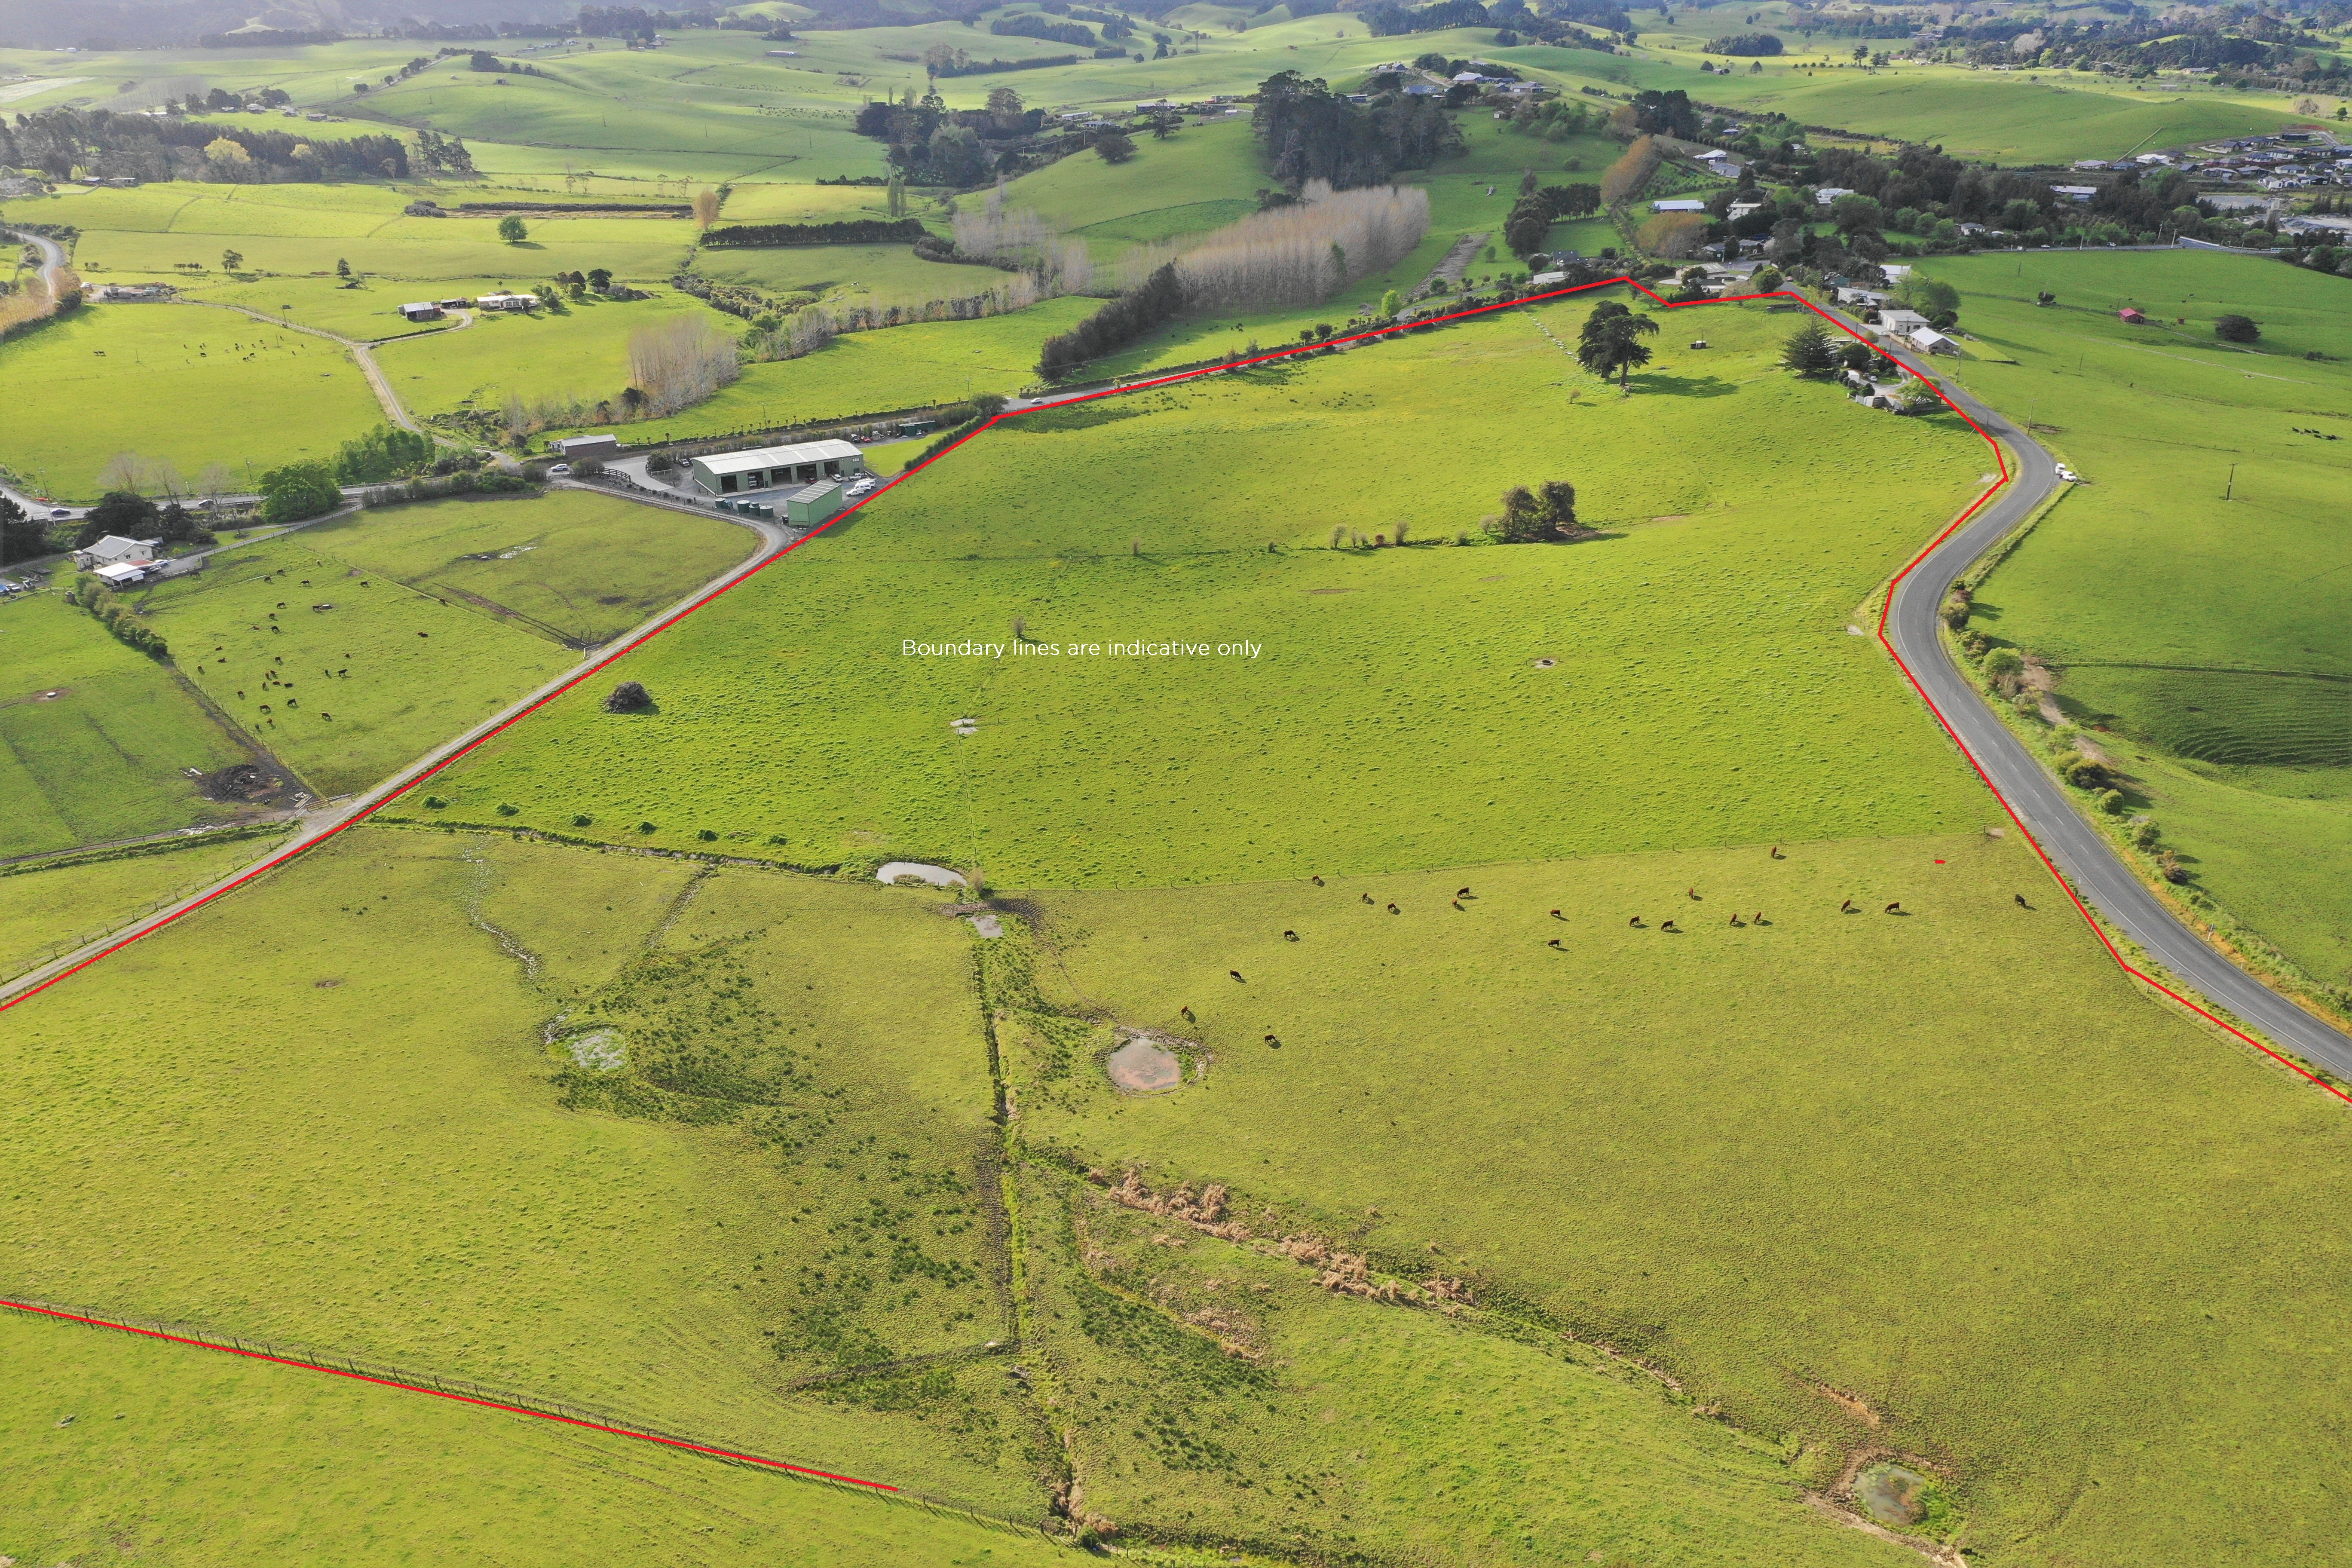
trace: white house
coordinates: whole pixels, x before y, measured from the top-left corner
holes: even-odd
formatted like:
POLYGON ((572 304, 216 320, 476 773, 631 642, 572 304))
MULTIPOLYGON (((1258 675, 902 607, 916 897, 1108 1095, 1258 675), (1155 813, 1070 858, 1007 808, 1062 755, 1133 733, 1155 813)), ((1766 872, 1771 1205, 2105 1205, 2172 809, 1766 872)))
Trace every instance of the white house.
POLYGON ((789 486, 797 490, 826 479, 835 479, 866 471, 861 449, 847 441, 831 439, 805 444, 759 448, 692 458, 689 466, 695 489, 709 496, 736 495, 789 486))
POLYGON ((1879 324, 1884 330, 1906 335, 1929 327, 1929 322, 1925 315, 1907 309, 1881 310, 1879 324))
POLYGON ((477 297, 476 304, 478 309, 486 310, 528 311, 541 303, 536 295, 525 293, 487 293, 477 297))
POLYGON ((1767 205, 1763 200, 1751 198, 1736 201, 1727 210, 1727 218, 1735 222, 1764 208, 1767 205))
POLYGON ((1825 186, 1816 189, 1816 197, 1817 205, 1823 207, 1831 206, 1838 197, 1856 194, 1852 188, 1825 186))
POLYGON ((85 549, 73 552, 76 565, 87 569, 104 567, 127 563, 147 563, 154 560, 160 541, 141 541, 108 534, 85 549))
POLYGON ((1923 326, 1909 333, 1907 341, 1916 349, 1927 353, 1947 355, 1958 355, 1959 346, 1950 338, 1927 327, 1923 326))
POLYGON ((1653 213, 1705 213, 1706 202, 1698 199, 1664 199, 1652 201, 1653 213))

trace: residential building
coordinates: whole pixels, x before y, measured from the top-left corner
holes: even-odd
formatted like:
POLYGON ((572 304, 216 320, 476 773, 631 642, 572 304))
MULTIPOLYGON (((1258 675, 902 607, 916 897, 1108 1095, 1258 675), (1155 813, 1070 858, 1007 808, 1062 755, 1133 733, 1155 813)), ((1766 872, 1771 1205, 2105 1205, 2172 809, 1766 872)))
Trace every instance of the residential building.
POLYGON ((156 557, 160 541, 142 541, 109 534, 84 549, 74 552, 73 559, 77 565, 86 570, 121 563, 152 562, 156 557))
POLYGON ((536 296, 529 293, 488 293, 478 297, 476 303, 478 308, 485 310, 529 311, 541 302, 536 296))
POLYGON ((398 309, 398 312, 409 322, 420 322, 440 319, 444 314, 442 307, 436 301, 418 301, 403 304, 398 309))
POLYGON ((1956 356, 1960 352, 1958 343, 1947 336, 1929 328, 1923 326, 1909 333, 1907 341, 1919 351, 1933 354, 1956 356))
POLYGON ((1818 205, 1826 207, 1832 205, 1840 197, 1856 193, 1850 188, 1829 186, 1823 186, 1816 189, 1816 201, 1818 205))
POLYGON ((861 449, 847 441, 830 439, 807 444, 757 448, 691 458, 690 468, 694 488, 707 496, 730 496, 789 486, 796 489, 866 471, 861 449))

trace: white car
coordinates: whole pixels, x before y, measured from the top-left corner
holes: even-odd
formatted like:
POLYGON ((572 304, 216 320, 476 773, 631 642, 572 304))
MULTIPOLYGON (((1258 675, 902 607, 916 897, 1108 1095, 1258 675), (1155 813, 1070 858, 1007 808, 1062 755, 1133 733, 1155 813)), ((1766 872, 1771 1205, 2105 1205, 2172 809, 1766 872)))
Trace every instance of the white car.
POLYGON ((859 478, 847 486, 845 491, 845 496, 853 499, 863 495, 873 489, 878 483, 877 478, 870 473, 859 478))
POLYGON ((560 462, 551 466, 548 471, 551 477, 562 478, 569 476, 572 472, 571 464, 560 462))
POLYGON ((2079 476, 2066 465, 2059 464, 2054 468, 2058 479, 2070 482, 2079 482, 2079 476))

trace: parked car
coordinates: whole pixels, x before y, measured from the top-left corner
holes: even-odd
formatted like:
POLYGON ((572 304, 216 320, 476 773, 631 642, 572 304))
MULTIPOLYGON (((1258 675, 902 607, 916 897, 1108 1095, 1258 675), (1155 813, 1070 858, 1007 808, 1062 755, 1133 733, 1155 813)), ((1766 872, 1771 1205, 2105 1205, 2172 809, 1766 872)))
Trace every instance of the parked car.
POLYGON ((2078 482, 2079 479, 2078 475, 2067 466, 2063 464, 2057 464, 2055 469, 2057 477, 2063 480, 2073 482, 2078 482))
POLYGON ((850 498, 859 497, 873 489, 878 482, 877 477, 868 473, 856 479, 845 488, 845 494, 850 498))
POLYGON ((73 521, 73 514, 61 506, 54 506, 49 509, 49 521, 54 522, 69 522, 73 521))
POLYGON ((570 476, 572 470, 571 465, 565 462, 560 462, 551 466, 548 470, 550 477, 560 478, 570 476))

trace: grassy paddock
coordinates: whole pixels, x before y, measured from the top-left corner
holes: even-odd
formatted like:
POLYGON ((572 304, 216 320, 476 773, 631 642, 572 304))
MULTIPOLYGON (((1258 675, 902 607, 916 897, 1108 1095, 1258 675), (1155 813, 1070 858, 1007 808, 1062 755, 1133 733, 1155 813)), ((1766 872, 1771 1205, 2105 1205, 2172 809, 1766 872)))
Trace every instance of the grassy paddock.
POLYGON ((792 1380, 852 1362, 971 1348, 1005 1332, 973 1167, 990 1100, 964 928, 929 912, 938 896, 748 872, 702 879, 674 861, 362 827, 116 956, 103 984, 60 986, 5 1014, 0 1049, 27 1112, 4 1156, 16 1201, 4 1247, 13 1289, 314 1345, 610 1407, 726 1443, 1005 1509, 1039 1510, 1025 1416, 1002 1365, 973 1362, 915 1414, 859 1391, 793 1393, 792 1380), (632 1070, 598 1079, 545 1040, 567 1018, 593 1019, 632 1070), (672 1027, 703 1054, 665 1058, 672 1027))
POLYGON ((1923 1456, 1952 1485, 1976 1551, 2030 1564, 2129 1560, 2153 1548, 2252 1563, 2340 1561, 2320 1479, 2297 1464, 2352 1390, 2352 1361, 2308 1329, 2341 1314, 2347 1246, 2305 1215, 2344 1182, 2345 1119, 2331 1101, 2158 1007, 2120 975, 2017 841, 1972 835, 1624 857, 1234 887, 1050 894, 1035 900, 1052 944, 1040 982, 1062 1005, 1201 1041, 1207 1075, 1169 1096, 1116 1096, 1087 1057, 1009 1044, 1027 1139, 1153 1184, 1227 1182, 1244 1215, 1267 1204, 1332 1236, 1410 1279, 1426 1268, 1472 1279, 1481 1297, 1657 1362, 1739 1428, 1782 1440, 1799 1479, 1822 1485, 1851 1449, 1877 1445, 1923 1456), (2244 1499, 2270 1497, 2262 1531, 2243 1530, 2244 1499), (1867 1423, 1823 1390, 1861 1401, 1867 1423))
POLYGON ((612 1437, 276 1366, 8 1314, 0 1318, 0 1357, 41 1373, 0 1384, 0 1419, 13 1458, 0 1479, 0 1549, 27 1561, 93 1561, 114 1552, 179 1563, 268 1559, 394 1563, 441 1555, 452 1546, 522 1568, 577 1563, 584 1553, 624 1557, 688 1538, 707 1562, 758 1561, 804 1568, 837 1563, 1020 1565, 1067 1560, 1049 1544, 870 1497, 612 1437), (437 1478, 420 1486, 420 1466, 437 1478))
MULTIPOLYGON (((32 854, 237 817, 240 809, 205 800, 185 774, 190 768, 206 773, 246 759, 246 752, 175 681, 169 668, 118 642, 99 622, 53 592, 0 604, 0 857, 32 854)), ((36 940, 20 927, 16 940, 36 940)))
POLYGON ((616 719, 583 692, 476 753, 433 786, 471 819, 508 801, 526 823, 560 829, 574 813, 657 826, 655 842, 687 843, 702 828, 785 836, 793 861, 947 854, 1013 886, 1193 881, 1683 844, 1935 831, 1973 823, 1982 799, 1866 641, 1845 631, 1851 609, 1976 489, 1984 449, 1961 426, 1877 416, 1768 368, 1784 322, 1727 307, 1706 318, 1712 350, 1664 349, 1631 399, 1601 390, 1538 325, 1572 342, 1586 305, 1512 313, 1379 347, 1006 422, 625 660, 662 710, 616 719), (1454 547, 1508 483, 1571 476, 1584 517, 1612 536, 1570 547, 1454 547), (903 658, 905 640, 1010 643, 1016 614, 1041 647, 1129 640, 1257 643, 1258 658, 903 658), (1330 550, 1334 525, 1392 536, 1401 519, 1420 542, 1407 550, 1330 550), (981 721, 971 741, 949 728, 960 715, 981 721))
POLYGON ((16 975, 76 946, 114 930, 179 896, 196 891, 238 866, 257 858, 266 846, 250 838, 216 842, 200 838, 165 853, 142 854, 91 863, 28 868, 0 877, 0 978, 16 975))
POLYGON ((16 387, 38 387, 38 396, 0 399, 0 460, 37 491, 95 500, 100 468, 125 449, 173 462, 190 480, 210 461, 226 462, 243 483, 253 474, 292 460, 331 457, 337 446, 382 421, 380 405, 345 350, 320 338, 231 314, 177 304, 93 304, 0 345, 0 379, 16 387))

